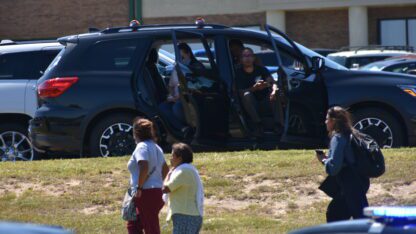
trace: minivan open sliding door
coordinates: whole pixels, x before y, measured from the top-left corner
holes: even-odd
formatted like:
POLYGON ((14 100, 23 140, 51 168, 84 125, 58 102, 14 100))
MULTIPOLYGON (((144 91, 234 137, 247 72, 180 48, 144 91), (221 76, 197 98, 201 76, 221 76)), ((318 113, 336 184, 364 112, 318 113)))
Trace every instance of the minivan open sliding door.
POLYGON ((182 104, 187 125, 192 128, 194 143, 211 145, 224 143, 228 130, 228 113, 223 106, 226 106, 225 96, 222 92, 220 81, 218 78, 218 70, 210 47, 205 36, 201 33, 182 29, 172 30, 172 40, 174 45, 175 55, 175 70, 178 76, 180 100, 182 104), (210 68, 204 75, 197 77, 193 76, 191 77, 185 72, 186 66, 183 62, 181 56, 178 46, 179 42, 178 37, 195 40, 203 45, 208 61, 203 62, 210 68), (195 82, 201 79, 210 80, 214 83, 213 87, 219 87, 217 88, 208 89, 189 88, 190 83, 195 82), (212 142, 203 143, 204 140, 212 142))

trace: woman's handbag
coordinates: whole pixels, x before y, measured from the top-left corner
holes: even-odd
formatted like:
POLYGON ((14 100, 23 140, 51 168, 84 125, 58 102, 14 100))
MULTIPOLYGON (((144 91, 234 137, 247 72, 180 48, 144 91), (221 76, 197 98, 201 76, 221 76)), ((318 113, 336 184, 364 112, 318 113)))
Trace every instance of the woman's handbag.
POLYGON ((134 197, 136 193, 136 191, 133 191, 132 188, 129 188, 126 193, 122 204, 122 219, 126 221, 133 221, 137 220, 136 208, 134 202, 134 197))

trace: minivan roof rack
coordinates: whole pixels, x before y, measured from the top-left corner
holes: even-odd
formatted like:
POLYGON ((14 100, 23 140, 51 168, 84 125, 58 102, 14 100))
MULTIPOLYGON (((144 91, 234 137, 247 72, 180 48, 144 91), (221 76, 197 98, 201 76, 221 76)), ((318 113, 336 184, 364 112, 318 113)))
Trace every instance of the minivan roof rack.
MULTIPOLYGON (((134 31, 142 29, 161 28, 167 28, 165 29, 180 27, 193 27, 198 28, 199 26, 195 24, 191 24, 187 23, 189 24, 157 24, 141 25, 132 27, 128 26, 126 27, 122 27, 108 28, 100 32, 103 33, 115 33, 123 31, 134 31)), ((224 25, 216 24, 204 24, 203 27, 204 28, 206 27, 214 29, 222 29, 231 28, 229 27, 224 25)))
POLYGON ((343 47, 338 51, 353 51, 356 53, 361 50, 382 50, 380 51, 389 50, 396 50, 401 51, 414 52, 414 47, 412 46, 399 46, 397 45, 393 46, 375 45, 370 45, 366 46, 357 46, 347 47, 343 47))
POLYGON ((77 44, 79 39, 78 35, 69 35, 71 36, 66 36, 58 38, 57 41, 61 44, 65 46, 68 44, 66 43, 73 43, 77 44))

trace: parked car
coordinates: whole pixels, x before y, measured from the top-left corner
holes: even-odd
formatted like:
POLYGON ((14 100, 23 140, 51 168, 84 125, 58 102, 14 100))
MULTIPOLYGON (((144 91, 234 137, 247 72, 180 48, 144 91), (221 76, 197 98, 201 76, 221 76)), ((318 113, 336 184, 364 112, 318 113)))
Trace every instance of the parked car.
POLYGON ((332 53, 335 53, 339 51, 336 49, 320 48, 313 48, 312 50, 317 53, 325 57, 332 53))
POLYGON ((28 122, 34 115, 37 107, 37 103, 36 82, 48 65, 63 47, 59 42, 43 41, 16 42, 8 40, 3 40, 0 44, 0 161, 29 160, 34 160, 35 154, 31 142, 27 136, 28 122))
POLYGON ((7 234, 73 234, 73 232, 64 228, 56 226, 51 226, 35 224, 28 223, 6 222, 0 221, 0 233, 7 234))
POLYGON ((416 108, 415 79, 407 75, 361 71, 352 71, 294 42, 279 30, 267 25, 266 32, 216 25, 171 24, 167 25, 147 25, 106 29, 99 32, 64 37, 57 40, 65 46, 38 82, 38 93, 39 107, 29 129, 32 142, 39 151, 108 156, 130 154, 136 145, 132 137, 132 119, 137 116, 149 118, 156 123, 160 143, 164 145, 177 141, 185 141, 200 149, 228 150, 233 149, 273 149, 280 146, 316 147, 326 145, 328 140, 324 123, 327 107, 338 105, 349 108, 354 114, 356 128, 373 136, 382 147, 416 146, 416 108), (258 52, 271 50, 275 53, 278 81, 280 88, 279 99, 284 107, 281 122, 285 126, 282 134, 271 131, 273 123, 271 114, 268 110, 261 112, 266 132, 265 137, 260 140, 252 137, 254 127, 241 105, 240 97, 234 92, 237 79, 235 75, 228 42, 233 39, 239 39, 246 45, 256 45, 258 52), (189 131, 175 128, 169 120, 169 116, 163 116, 159 108, 160 94, 166 92, 166 87, 159 87, 160 74, 151 73, 145 62, 151 50, 163 47, 175 51, 175 67, 181 83, 180 94, 189 131), (186 76, 177 46, 179 42, 199 43, 204 48, 209 64, 205 80, 210 80, 210 85, 190 88, 189 84, 196 81, 186 76), (215 49, 214 57, 210 45, 215 49))
POLYGON ((372 63, 369 64, 360 68, 360 70, 377 71, 385 71, 399 73, 410 74, 415 75, 416 67, 416 54, 415 56, 394 58, 384 60, 372 63))
POLYGON ((364 47, 351 47, 343 49, 339 52, 328 54, 327 57, 332 60, 348 68, 353 69, 357 69, 370 63, 378 61, 397 56, 414 55, 413 51, 413 47, 401 46, 366 46, 364 47))
POLYGON ((297 230, 290 232, 290 234, 364 234, 368 233, 393 234, 416 234, 416 207, 370 207, 365 209, 364 213, 369 219, 363 219, 343 221, 329 223, 297 230))

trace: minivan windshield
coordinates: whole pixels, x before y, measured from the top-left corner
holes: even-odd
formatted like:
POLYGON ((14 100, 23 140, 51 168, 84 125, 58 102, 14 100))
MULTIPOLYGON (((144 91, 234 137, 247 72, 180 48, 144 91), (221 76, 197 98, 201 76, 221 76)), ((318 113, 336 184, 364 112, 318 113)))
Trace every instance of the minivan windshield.
POLYGON ((323 58, 325 61, 325 65, 333 69, 340 70, 348 70, 347 68, 325 57, 307 48, 300 44, 295 42, 296 44, 302 52, 303 53, 310 58, 317 56, 323 58))

